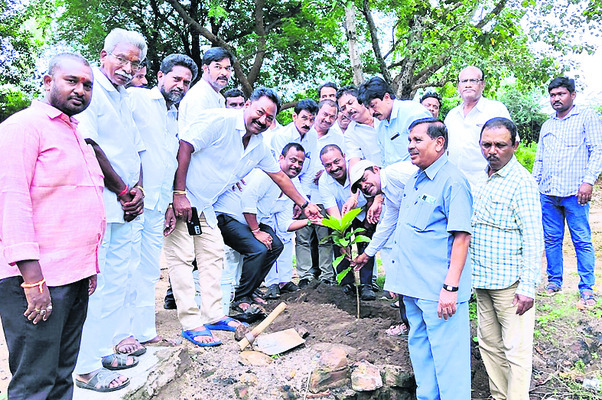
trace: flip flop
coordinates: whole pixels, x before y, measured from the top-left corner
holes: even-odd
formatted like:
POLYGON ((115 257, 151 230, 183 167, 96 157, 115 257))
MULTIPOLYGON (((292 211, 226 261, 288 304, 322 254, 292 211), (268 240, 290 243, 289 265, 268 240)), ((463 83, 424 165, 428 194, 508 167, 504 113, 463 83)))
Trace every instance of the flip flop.
POLYGON ((99 392, 111 392, 119 390, 129 385, 130 381, 128 377, 121 385, 114 387, 109 386, 112 381, 119 378, 120 374, 111 371, 103 368, 98 371, 88 382, 84 382, 79 380, 75 377, 75 383, 77 387, 94 391, 99 392))
POLYGON ((139 361, 136 357, 123 354, 119 354, 115 353, 101 358, 101 362, 103 367, 109 370, 120 370, 132 368, 138 365, 139 361), (128 357, 132 357, 134 361, 132 364, 127 364, 128 357), (113 361, 117 360, 117 365, 113 366, 113 361))
POLYGON ((213 324, 205 324, 205 327, 210 330, 215 330, 230 331, 232 332, 236 331, 236 326, 230 326, 229 323, 231 322, 235 322, 243 324, 248 326, 248 325, 238 321, 233 318, 229 317, 226 317, 222 319, 213 324))
POLYGON ((205 329, 200 331, 192 330, 182 330, 182 336, 194 344, 200 347, 208 347, 217 346, 223 343, 217 339, 217 342, 208 328, 204 327, 205 329), (196 337, 210 337, 215 340, 212 342, 206 343, 200 342, 194 339, 196 337))
POLYGON ((138 340, 131 336, 125 339, 124 339, 118 344, 114 348, 114 352, 117 354, 124 354, 130 356, 140 356, 146 353, 146 349, 138 340), (136 350, 132 352, 126 352, 120 350, 121 347, 130 346, 136 346, 138 345, 141 347, 136 350), (128 339, 132 339, 132 341, 127 342, 128 339))
POLYGON ((582 310, 585 309, 589 309, 595 306, 597 302, 592 292, 590 291, 585 291, 580 294, 580 298, 576 306, 577 308, 582 310))

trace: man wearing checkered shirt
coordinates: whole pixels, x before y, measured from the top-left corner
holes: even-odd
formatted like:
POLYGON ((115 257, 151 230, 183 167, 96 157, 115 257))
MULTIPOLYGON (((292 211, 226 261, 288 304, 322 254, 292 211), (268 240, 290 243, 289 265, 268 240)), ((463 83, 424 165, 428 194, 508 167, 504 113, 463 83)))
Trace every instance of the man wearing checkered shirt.
POLYGON ((577 307, 582 308, 595 306, 596 301, 593 295, 595 255, 591 239, 591 231, 589 223, 589 202, 591 198, 593 186, 602 169, 602 126, 599 116, 593 111, 573 104, 576 95, 574 80, 561 76, 551 81, 548 87, 550 102, 556 113, 542 125, 537 152, 533 168, 533 175, 539 186, 542 208, 548 281, 546 292, 551 295, 559 291, 562 285, 563 271, 563 255, 562 248, 565 219, 569 228, 577 257, 577 267, 580 278, 579 286, 580 298, 577 307))
POLYGON ((480 351, 488 374, 491 394, 494 399, 528 400, 531 374, 535 291, 539 278, 543 248, 543 237, 538 189, 534 179, 524 167, 520 165, 514 156, 518 143, 516 126, 507 118, 498 117, 488 120, 482 128, 480 140, 481 151, 488 163, 486 170, 488 177, 486 184, 477 191, 473 204, 474 210, 471 220, 473 231, 471 250, 473 270, 473 285, 477 294, 478 334, 480 351))

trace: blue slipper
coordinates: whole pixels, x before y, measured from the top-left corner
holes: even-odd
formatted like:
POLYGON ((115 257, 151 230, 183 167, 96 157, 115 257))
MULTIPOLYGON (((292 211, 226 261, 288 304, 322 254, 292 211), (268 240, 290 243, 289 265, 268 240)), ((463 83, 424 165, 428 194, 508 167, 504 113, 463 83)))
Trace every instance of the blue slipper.
MULTIPOLYGON (((236 320, 230 317, 226 317, 222 319, 213 324, 205 324, 205 327, 209 329, 210 330, 235 331, 236 331, 236 327, 233 327, 228 324, 231 322, 239 322, 239 321, 236 320)), ((243 323, 245 322, 240 322, 240 323, 246 326, 248 326, 248 324, 243 323)))
POLYGON ((200 331, 192 330, 183 330, 182 333, 183 337, 196 345, 200 347, 208 347, 217 346, 222 344, 222 342, 214 339, 214 341, 209 343, 205 343, 194 340, 195 337, 203 336, 208 337, 213 337, 210 331, 205 326, 205 329, 200 331))

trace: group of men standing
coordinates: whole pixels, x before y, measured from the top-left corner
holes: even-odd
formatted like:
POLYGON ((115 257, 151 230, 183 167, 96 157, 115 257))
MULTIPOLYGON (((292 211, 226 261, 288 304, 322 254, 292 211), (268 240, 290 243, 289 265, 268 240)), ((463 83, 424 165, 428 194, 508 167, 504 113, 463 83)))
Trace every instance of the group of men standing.
MULTIPOLYGON (((292 231, 296 231, 297 270, 302 288, 311 282, 311 241, 329 234, 320 221, 326 215, 339 217, 357 206, 363 209, 354 224, 365 228, 372 241, 359 247, 357 257, 343 261, 338 270, 350 265, 361 270, 362 300, 375 299, 372 283, 375 254, 379 251, 387 274, 384 288, 400 296, 401 320, 409 327, 408 342, 420 399, 470 399, 470 334, 467 305, 473 287, 477 295, 479 343, 494 399, 528 399, 534 319, 534 302, 544 240, 548 263, 548 294, 559 292, 562 282, 562 235, 566 218, 576 247, 580 277, 580 306, 593 306, 594 258, 587 213, 592 187, 602 169, 602 132, 598 116, 574 104, 574 81, 557 77, 548 88, 555 115, 543 126, 532 177, 513 156, 520 139, 505 105, 483 97, 484 77, 482 70, 469 66, 459 73, 458 90, 464 102, 449 112, 444 123, 438 119, 442 99, 429 92, 418 102, 398 99, 384 79, 375 76, 358 87, 327 84, 319 88, 320 102, 305 98, 296 104, 291 125, 279 127, 275 119, 280 109, 279 97, 272 89, 258 88, 245 100, 242 92, 231 92, 227 101, 220 91, 228 85, 235 57, 224 48, 212 48, 203 54, 201 79, 190 88, 199 71, 192 58, 174 53, 162 61, 155 88, 124 88, 143 67, 147 46, 141 34, 116 28, 106 37, 98 67, 91 67, 83 57, 66 53, 53 57, 44 80, 45 98, 0 124, 0 158, 7 162, 0 174, 0 314, 8 345, 11 374, 9 398, 72 398, 73 384, 93 391, 108 392, 126 387, 130 380, 114 371, 134 367, 148 346, 178 344, 158 335, 155 326, 155 285, 159 278, 161 251, 167 266, 183 337, 198 346, 218 346, 211 330, 234 331, 242 323, 226 315, 229 302, 243 314, 261 300, 257 288, 266 281, 268 299, 299 288, 292 282, 292 231), (199 274, 200 304, 195 301, 194 261, 199 274), (229 284, 237 282, 233 298, 224 290, 223 268, 229 284)), ((318 254, 321 281, 330 285, 334 280, 332 244, 322 239, 318 254)))

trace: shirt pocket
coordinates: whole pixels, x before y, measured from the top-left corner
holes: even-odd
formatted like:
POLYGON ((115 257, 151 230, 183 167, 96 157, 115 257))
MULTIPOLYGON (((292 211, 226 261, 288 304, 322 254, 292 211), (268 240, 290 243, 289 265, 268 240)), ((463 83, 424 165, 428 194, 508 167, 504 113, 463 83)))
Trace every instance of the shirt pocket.
POLYGON ((567 147, 577 147, 584 143, 584 136, 580 134, 568 134, 562 137, 562 143, 567 147))
POLYGON ((410 215, 408 219, 409 221, 409 225, 413 227, 417 231, 425 231, 433 218, 433 214, 437 205, 418 198, 413 208, 412 206, 409 210, 410 215))
POLYGON ((514 220, 512 213, 509 207, 509 203, 506 201, 498 199, 495 200, 489 199, 479 211, 477 215, 482 222, 498 229, 507 231, 512 230, 515 225, 513 222, 514 220))

